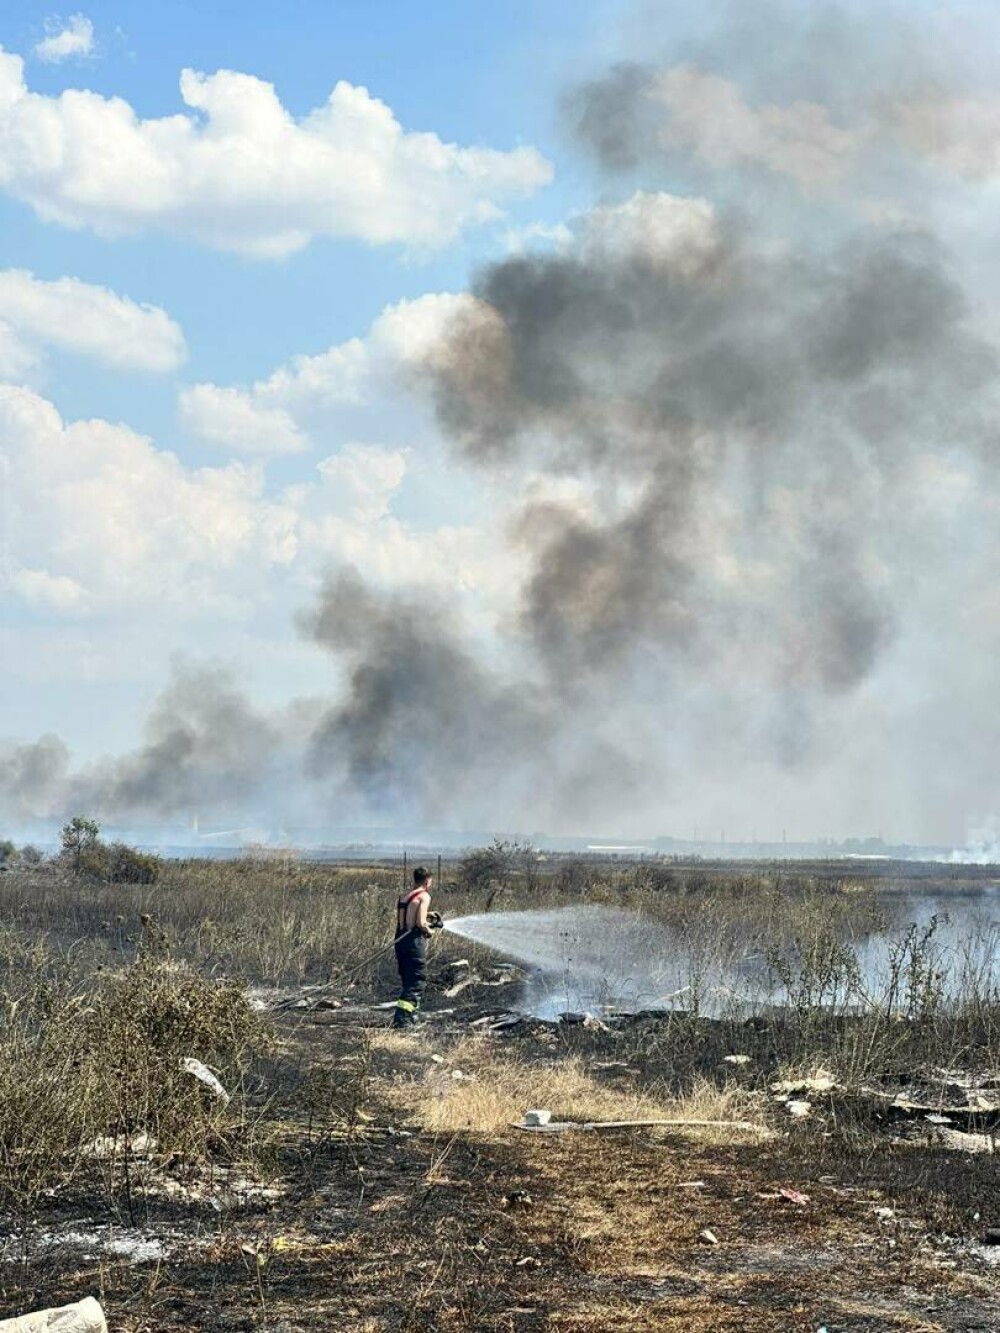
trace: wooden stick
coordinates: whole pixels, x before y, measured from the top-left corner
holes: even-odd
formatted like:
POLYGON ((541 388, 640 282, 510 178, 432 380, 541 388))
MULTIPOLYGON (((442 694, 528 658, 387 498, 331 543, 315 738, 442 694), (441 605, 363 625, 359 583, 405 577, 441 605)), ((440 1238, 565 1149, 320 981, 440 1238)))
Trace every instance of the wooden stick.
POLYGON ((549 1133, 573 1130, 596 1130, 640 1127, 719 1128, 735 1129, 769 1137, 773 1135, 773 1131, 766 1127, 749 1122, 734 1120, 693 1120, 656 1118, 649 1119, 624 1120, 601 1122, 553 1122, 537 1126, 515 1123, 513 1127, 532 1133, 549 1133))

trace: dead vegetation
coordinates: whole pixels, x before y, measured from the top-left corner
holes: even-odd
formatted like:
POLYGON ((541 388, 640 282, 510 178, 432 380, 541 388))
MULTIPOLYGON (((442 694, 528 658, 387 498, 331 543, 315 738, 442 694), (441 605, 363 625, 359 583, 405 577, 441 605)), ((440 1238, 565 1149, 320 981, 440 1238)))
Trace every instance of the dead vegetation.
MULTIPOLYGON (((384 1016, 365 1003, 392 994, 391 962, 360 966, 386 938, 386 913, 399 879, 394 869, 344 870, 252 858, 237 864, 166 865, 157 885, 75 884, 47 866, 0 876, 0 989, 0 1311, 55 1303, 99 1290, 123 1333, 176 1329, 531 1330, 538 1329, 835 1330, 996 1328, 1000 1321, 987 1254, 976 1247, 996 1208, 991 1156, 944 1146, 941 1129, 979 1133, 1000 1060, 996 996, 981 975, 957 1004, 942 1002, 934 935, 902 932, 885 997, 863 1014, 843 997, 854 983, 851 956, 897 905, 871 883, 742 871, 711 881, 698 866, 659 880, 648 867, 531 869, 515 859, 500 883, 464 885, 452 868, 437 901, 447 914, 504 906, 612 901, 649 914, 709 948, 744 950, 766 943, 792 1001, 779 1014, 707 1016, 696 1009, 595 1026, 524 1023, 490 1033, 469 1023, 508 997, 474 983, 447 997, 454 975, 438 952, 426 1030, 405 1040, 383 1030, 384 1016), (747 1122, 756 1132, 689 1125, 532 1137, 511 1127, 533 1105, 571 1121, 667 1119, 747 1122), (900 1095, 931 1096, 933 1070, 968 1071, 968 1120, 945 1128, 891 1111, 900 1095), (264 997, 308 982, 324 982, 334 1009, 257 1014, 245 999, 248 982, 264 997), (193 1058, 212 1069, 231 1098, 227 1104, 184 1067, 193 1058), (788 1113, 790 1098, 812 1103, 802 1121, 788 1113)), ((939 1094, 957 1107, 955 1077, 939 1094)))
MULTIPOLYGON (((706 1141, 724 1142, 768 1132, 765 1123, 766 1100, 760 1093, 732 1084, 720 1086, 704 1078, 696 1078, 682 1096, 672 1095, 665 1089, 643 1087, 635 1080, 608 1081, 609 1068, 591 1068, 582 1054, 566 1054, 548 1059, 531 1058, 526 1050, 486 1036, 463 1036, 445 1046, 446 1055, 431 1052, 424 1070, 396 1086, 395 1097, 424 1130, 434 1134, 468 1133, 486 1135, 501 1133, 522 1120, 526 1108, 537 1106, 550 1110, 554 1121, 587 1122, 667 1119, 692 1122, 686 1131, 706 1141)), ((386 1031, 375 1038, 375 1046, 391 1051, 405 1050, 406 1038, 386 1031)))

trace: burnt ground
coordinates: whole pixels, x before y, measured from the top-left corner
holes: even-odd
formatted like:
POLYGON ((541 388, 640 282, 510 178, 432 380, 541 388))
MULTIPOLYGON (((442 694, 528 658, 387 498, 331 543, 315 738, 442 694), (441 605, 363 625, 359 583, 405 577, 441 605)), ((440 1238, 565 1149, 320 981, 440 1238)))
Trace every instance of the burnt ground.
POLYGON ((177 1330, 328 1330, 616 1330, 755 1331, 994 1330, 1000 1327, 1000 1293, 990 1251, 973 1245, 997 1206, 993 1163, 888 1141, 848 1152, 836 1133, 813 1125, 761 1144, 708 1145, 646 1129, 536 1137, 521 1132, 426 1134, 407 1115, 398 1092, 426 1071, 429 1051, 459 1019, 444 1017, 406 1046, 370 1042, 366 1026, 346 1017, 325 1026, 286 1017, 283 1051, 271 1075, 281 1074, 282 1094, 267 1107, 279 1130, 272 1134, 271 1167, 284 1195, 219 1212, 179 1202, 155 1208, 155 1229, 175 1236, 164 1260, 134 1264, 105 1257, 92 1261, 57 1250, 5 1278, 4 1312, 98 1295, 119 1333, 177 1330))

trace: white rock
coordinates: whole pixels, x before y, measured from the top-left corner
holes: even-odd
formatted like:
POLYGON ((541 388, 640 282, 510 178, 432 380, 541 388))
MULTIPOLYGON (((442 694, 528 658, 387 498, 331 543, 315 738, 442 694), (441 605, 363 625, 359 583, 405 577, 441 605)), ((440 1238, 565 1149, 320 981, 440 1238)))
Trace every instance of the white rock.
POLYGON ((541 1126, 549 1124, 552 1118, 551 1111, 547 1109, 536 1108, 527 1110, 524 1115, 524 1124, 531 1126, 541 1126))

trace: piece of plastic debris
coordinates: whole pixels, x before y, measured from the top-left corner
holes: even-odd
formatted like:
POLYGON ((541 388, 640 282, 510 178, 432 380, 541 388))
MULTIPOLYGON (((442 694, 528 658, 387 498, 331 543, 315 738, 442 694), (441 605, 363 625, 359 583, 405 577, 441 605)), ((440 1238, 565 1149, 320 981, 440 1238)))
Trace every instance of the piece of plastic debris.
POLYGON ((723 1057, 724 1062, 733 1065, 742 1066, 751 1063, 751 1056, 744 1054, 731 1054, 723 1057))
POLYGON ((786 1108, 789 1114, 795 1118, 806 1118, 811 1114, 812 1106, 810 1102, 803 1100, 789 1100, 786 1104, 786 1108))
POLYGON ((885 1206, 876 1209, 876 1216, 882 1220, 892 1220, 895 1216, 895 1212, 893 1208, 885 1206))
POLYGON ((707 1244, 714 1245, 719 1244, 718 1239, 714 1232, 708 1228, 704 1228, 699 1234, 699 1239, 707 1244))
POLYGON ((107 1325, 101 1305, 91 1296, 71 1305, 39 1311, 10 1319, 0 1320, 0 1330, 4 1333, 107 1333, 107 1325))
POLYGON ((951 1125, 953 1122, 949 1117, 935 1113, 932 1113, 925 1116, 925 1120, 931 1124, 940 1125, 951 1125))
POLYGON ((229 1095, 215 1074, 205 1065, 200 1061, 192 1057, 183 1057, 181 1061, 181 1067, 187 1072, 191 1074, 214 1093, 227 1106, 231 1099, 229 1095))
POLYGON ((534 1108, 526 1111, 524 1117, 524 1124, 531 1126, 539 1126, 549 1124, 552 1118, 551 1111, 543 1108, 534 1108))

